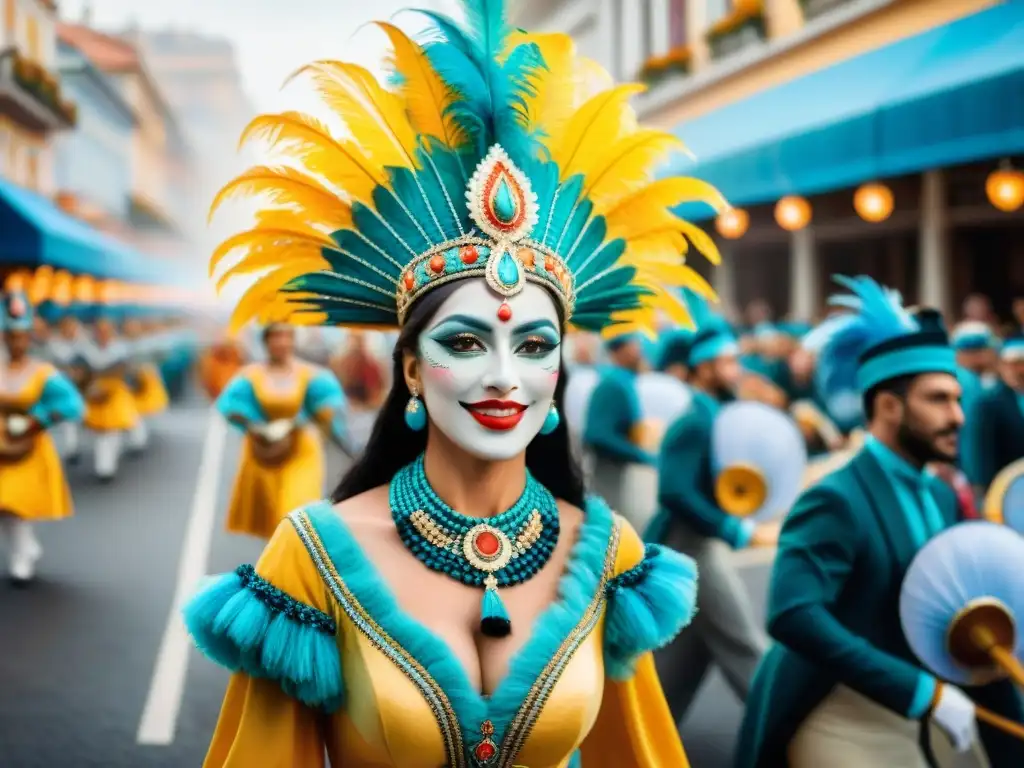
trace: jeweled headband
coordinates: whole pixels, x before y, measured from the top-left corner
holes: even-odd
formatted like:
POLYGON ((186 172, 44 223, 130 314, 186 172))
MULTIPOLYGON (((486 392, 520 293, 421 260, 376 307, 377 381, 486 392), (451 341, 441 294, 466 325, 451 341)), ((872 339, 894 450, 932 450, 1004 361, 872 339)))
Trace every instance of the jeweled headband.
MULTIPOLYGON (((571 37, 555 34, 533 35, 511 28, 501 0, 464 0, 467 25, 428 11, 431 29, 421 43, 413 41, 392 24, 379 23, 392 44, 390 90, 359 65, 321 60, 302 69, 349 133, 338 137, 319 119, 295 111, 257 117, 246 129, 241 140, 262 139, 286 158, 289 164, 254 167, 228 184, 215 199, 213 209, 235 194, 261 194, 266 204, 253 227, 224 241, 210 262, 222 285, 233 276, 260 274, 240 299, 232 320, 235 327, 268 313, 295 323, 387 328, 401 327, 414 303, 435 287, 468 277, 483 277, 497 294, 510 298, 531 281, 552 290, 572 327, 615 335, 655 329, 659 312, 686 326, 691 320, 680 287, 714 299, 712 288, 684 260, 691 244, 716 264, 719 254, 708 235, 673 212, 681 203, 702 201, 719 210, 726 205, 715 189, 693 178, 652 179, 654 168, 680 143, 672 134, 640 128, 628 101, 642 86, 617 86, 593 63, 576 57, 571 37), (242 258, 220 269, 238 251, 242 258)), ((498 318, 511 318, 511 308, 503 302, 498 318)))

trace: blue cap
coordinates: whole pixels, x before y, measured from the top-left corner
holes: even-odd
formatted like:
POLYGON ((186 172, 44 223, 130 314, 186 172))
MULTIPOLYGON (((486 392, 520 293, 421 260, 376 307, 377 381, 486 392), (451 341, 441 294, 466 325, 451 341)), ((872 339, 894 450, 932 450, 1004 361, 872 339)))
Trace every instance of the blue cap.
POLYGON ((662 334, 659 347, 653 361, 657 370, 664 371, 672 365, 681 365, 688 366, 691 348, 695 339, 695 332, 685 329, 675 329, 662 334))
POLYGON ((1 319, 3 331, 30 331, 33 327, 34 318, 32 306, 23 292, 13 292, 5 295, 3 301, 3 310, 1 319))
POLYGON ((986 323, 978 321, 964 321, 956 326, 951 336, 951 343, 956 351, 971 351, 989 349, 994 349, 998 347, 998 341, 991 329, 986 323))
POLYGON ((737 355, 739 350, 736 338, 728 324, 720 319, 699 329, 692 342, 688 357, 688 364, 691 368, 723 356, 737 355))
POLYGON ((1000 351, 1000 358, 1005 361, 1014 362, 1024 360, 1024 334, 1018 333, 1009 337, 1003 341, 1000 351))

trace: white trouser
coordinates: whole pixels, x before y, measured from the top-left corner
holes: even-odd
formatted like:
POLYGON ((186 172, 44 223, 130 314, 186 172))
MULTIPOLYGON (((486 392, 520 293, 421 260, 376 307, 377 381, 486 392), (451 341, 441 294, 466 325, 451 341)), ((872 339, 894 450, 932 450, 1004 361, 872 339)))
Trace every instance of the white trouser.
POLYGON ((149 434, 146 422, 140 418, 132 429, 128 431, 127 436, 128 447, 132 450, 137 451, 145 449, 148 444, 149 434))
POLYGON ((34 576, 35 566, 42 553, 42 549, 35 536, 31 522, 14 517, 0 520, 8 536, 9 558, 8 563, 9 573, 12 578, 24 581, 30 580, 34 576))
POLYGON ((103 479, 112 478, 116 475, 119 463, 122 445, 122 433, 118 431, 106 431, 96 433, 94 445, 94 468, 96 476, 103 479))
POLYGON ((58 425, 61 441, 65 456, 70 457, 77 456, 80 451, 80 427, 78 423, 71 421, 64 421, 58 425))

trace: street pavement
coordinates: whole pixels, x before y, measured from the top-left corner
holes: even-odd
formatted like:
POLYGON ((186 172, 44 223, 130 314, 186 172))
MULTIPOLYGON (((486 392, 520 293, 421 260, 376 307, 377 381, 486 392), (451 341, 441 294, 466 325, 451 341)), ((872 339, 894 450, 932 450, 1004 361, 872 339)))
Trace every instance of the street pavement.
MULTIPOLYGON (((223 516, 238 455, 239 438, 213 417, 207 404, 197 400, 173 408, 153 423, 152 442, 145 455, 125 460, 115 484, 99 485, 89 476, 88 461, 69 469, 76 506, 74 519, 38 527, 44 551, 36 583, 24 591, 0 582, 0 768, 199 768, 213 731, 228 676, 192 650, 178 618, 177 604, 204 575, 226 571, 259 557, 259 540, 225 534, 223 516)), ((716 673, 710 678, 683 725, 684 743, 694 768, 728 768, 742 709, 716 673)), ((757 560, 741 571, 760 611, 768 565, 757 560)), ((328 480, 332 484, 343 470, 342 457, 330 454, 328 480)))

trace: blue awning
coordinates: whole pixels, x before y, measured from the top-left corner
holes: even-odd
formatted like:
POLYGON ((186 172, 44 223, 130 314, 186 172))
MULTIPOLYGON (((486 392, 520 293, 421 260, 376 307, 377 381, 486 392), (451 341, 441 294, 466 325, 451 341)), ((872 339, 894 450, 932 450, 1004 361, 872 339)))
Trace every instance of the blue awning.
POLYGON ((675 130, 699 160, 680 157, 664 169, 664 175, 693 175, 715 184, 734 206, 771 202, 786 194, 814 194, 856 185, 866 181, 980 160, 1024 153, 1024 2, 1008 2, 761 92, 680 126, 675 130))
POLYGON ((0 263, 24 267, 47 265, 79 274, 88 274, 98 278, 136 281, 147 280, 154 271, 144 256, 118 241, 65 213, 45 197, 0 179, 0 263))

